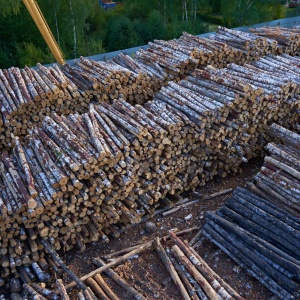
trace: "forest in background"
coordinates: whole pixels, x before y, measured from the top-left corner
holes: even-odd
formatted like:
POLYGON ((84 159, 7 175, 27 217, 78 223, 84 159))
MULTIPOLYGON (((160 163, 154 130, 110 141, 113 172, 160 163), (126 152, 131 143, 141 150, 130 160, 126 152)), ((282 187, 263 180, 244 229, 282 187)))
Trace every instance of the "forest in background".
MULTIPOLYGON (((153 39, 170 39, 179 37, 184 30, 192 34, 199 34, 214 30, 219 25, 233 27, 258 23, 286 17, 285 1, 269 0, 155 0, 129 0, 117 1, 118 5, 114 8, 106 11, 100 6, 98 0, 39 0, 38 3, 66 59, 70 59, 123 49, 146 44, 153 39)), ((21 0, 0 0, 0 68, 7 68, 11 66, 23 67, 27 65, 32 66, 38 62, 45 63, 51 63, 55 60, 21 0)))

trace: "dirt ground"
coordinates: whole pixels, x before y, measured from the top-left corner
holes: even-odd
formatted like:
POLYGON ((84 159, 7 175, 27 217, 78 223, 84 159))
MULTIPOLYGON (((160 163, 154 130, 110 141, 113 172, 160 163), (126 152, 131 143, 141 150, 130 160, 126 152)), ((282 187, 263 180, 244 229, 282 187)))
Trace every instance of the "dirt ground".
MULTIPOLYGON (((204 221, 204 215, 206 211, 215 210, 223 205, 224 202, 229 195, 209 200, 203 201, 183 209, 166 217, 159 215, 149 220, 156 224, 157 229, 155 233, 149 234, 145 233, 145 223, 140 224, 122 234, 120 238, 112 239, 107 245, 100 242, 89 245, 84 253, 74 251, 63 256, 68 266, 79 276, 85 275, 96 268, 92 262, 92 258, 97 257, 141 243, 159 236, 161 237, 167 234, 168 230, 173 228, 184 229, 202 225, 204 221), (190 219, 186 221, 184 217, 192 215, 190 219)), ((113 269, 131 285, 145 296, 149 300, 159 299, 163 300, 182 299, 169 274, 154 249, 150 249, 123 263, 113 269)), ((246 299, 257 300, 268 300, 273 294, 265 288, 256 280, 247 274, 248 273, 237 266, 228 256, 212 243, 200 237, 194 248, 212 268, 217 273, 235 289, 246 299)), ((255 159, 246 165, 242 166, 242 173, 238 175, 232 176, 225 178, 217 178, 205 186, 195 190, 202 194, 211 194, 226 189, 244 185, 258 171, 262 164, 262 159, 255 159)), ((126 291, 117 285, 109 278, 105 277, 106 282, 110 285, 114 292, 122 299, 134 299, 126 291)), ((190 241, 196 233, 195 231, 180 238, 190 241)), ((75 290, 71 300, 76 299, 75 290)), ((68 282, 67 277, 64 282, 68 282)))

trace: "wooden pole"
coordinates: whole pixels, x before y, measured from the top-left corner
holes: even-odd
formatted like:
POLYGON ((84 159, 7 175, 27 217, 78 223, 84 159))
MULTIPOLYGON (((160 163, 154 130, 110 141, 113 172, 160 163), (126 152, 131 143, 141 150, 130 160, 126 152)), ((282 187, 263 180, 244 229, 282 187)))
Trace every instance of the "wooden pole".
MULTIPOLYGON (((103 271, 108 269, 126 260, 132 256, 143 251, 147 249, 152 245, 150 244, 146 244, 120 257, 114 261, 107 264, 87 274, 80 278, 80 281, 84 281, 88 278, 92 277, 99 273, 103 272, 103 271)), ((76 281, 73 281, 66 286, 66 290, 68 290, 76 286, 77 285, 76 281)))
POLYGON ((180 293, 185 300, 189 300, 191 299, 176 271, 170 259, 166 253, 160 242, 160 239, 158 238, 157 237, 154 241, 154 246, 156 250, 164 264, 166 268, 170 274, 177 288, 179 289, 180 293))

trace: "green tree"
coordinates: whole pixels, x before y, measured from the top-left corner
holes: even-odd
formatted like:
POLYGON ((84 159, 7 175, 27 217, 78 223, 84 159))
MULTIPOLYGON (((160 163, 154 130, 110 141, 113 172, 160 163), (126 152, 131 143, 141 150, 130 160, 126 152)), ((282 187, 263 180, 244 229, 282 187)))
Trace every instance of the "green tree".
POLYGON ((29 42, 31 43, 23 43, 19 45, 16 46, 17 50, 16 51, 16 56, 18 60, 20 65, 23 66, 27 65, 32 66, 36 64, 38 62, 43 63, 48 61, 53 58, 52 57, 50 50, 41 50, 43 49, 36 47, 33 43, 29 42))
POLYGON ((162 39, 166 38, 166 25, 165 27, 163 16, 156 10, 152 10, 146 20, 146 26, 144 36, 142 32, 142 36, 143 35, 146 42, 151 41, 155 39, 162 39))
POLYGON ((110 20, 108 27, 106 41, 108 50, 111 51, 128 48, 143 44, 143 42, 135 28, 133 23, 128 17, 122 16, 119 18, 110 20))
POLYGON ((212 0, 211 3, 212 11, 213 13, 217 13, 221 12, 221 0, 212 0))
POLYGON ((226 26, 231 27, 246 25, 249 25, 257 23, 266 21, 272 19, 272 17, 270 14, 270 5, 275 2, 271 0, 222 0, 222 10, 224 18, 224 22, 226 26))
MULTIPOLYGON (((103 49, 101 41, 96 41, 95 37, 89 33, 89 27, 91 19, 100 8, 97 0, 40 0, 38 4, 52 32, 63 52, 66 59, 78 57, 81 55, 92 55, 91 51, 99 51, 95 49, 103 49)), ((0 2, 5 4, 2 8, 1 13, 3 16, 0 20, 0 48, 2 52, 6 50, 9 54, 4 55, 5 59, 1 59, 0 62, 3 63, 0 67, 6 67, 12 64, 23 66, 25 61, 29 61, 25 56, 30 56, 30 61, 49 63, 55 61, 53 56, 49 54, 48 48, 43 38, 22 1, 13 0, 5 1, 0 0, 0 2), (45 53, 41 62, 41 51, 45 53), (36 54, 36 59, 33 58, 36 54)))
POLYGON ((4 0, 0 0, 0 14, 3 16, 5 16, 11 13, 12 12, 16 14, 17 12, 18 14, 20 9, 21 3, 21 1, 19 0, 8 0, 10 1, 4 0))

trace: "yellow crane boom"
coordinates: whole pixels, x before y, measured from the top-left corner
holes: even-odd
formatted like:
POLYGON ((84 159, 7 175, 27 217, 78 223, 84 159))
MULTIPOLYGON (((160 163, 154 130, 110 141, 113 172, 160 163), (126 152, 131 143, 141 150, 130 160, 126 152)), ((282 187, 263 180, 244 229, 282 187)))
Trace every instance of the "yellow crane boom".
POLYGON ((36 1, 32 0, 23 0, 23 2, 42 35, 48 46, 55 58, 58 63, 62 65, 65 64, 65 61, 62 54, 61 50, 54 37, 36 1))

